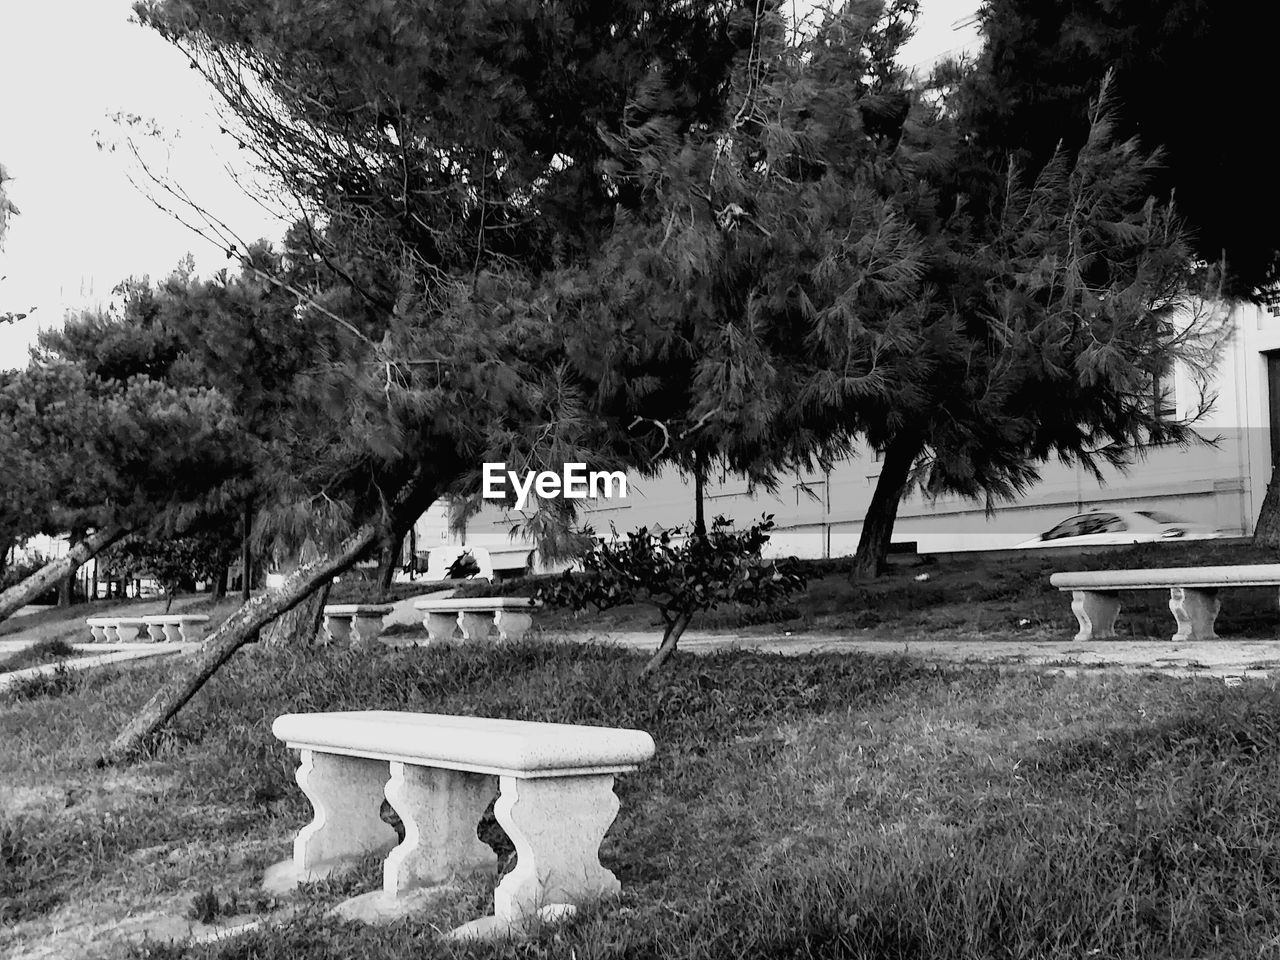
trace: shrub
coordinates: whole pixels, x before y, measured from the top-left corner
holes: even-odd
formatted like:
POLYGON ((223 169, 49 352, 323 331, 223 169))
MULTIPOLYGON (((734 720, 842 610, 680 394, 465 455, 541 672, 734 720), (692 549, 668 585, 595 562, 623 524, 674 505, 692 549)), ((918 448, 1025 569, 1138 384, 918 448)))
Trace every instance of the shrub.
POLYGON ((731 531, 732 521, 717 516, 708 534, 691 536, 679 545, 671 543, 681 532, 678 527, 655 534, 644 528, 628 533, 625 539, 598 540, 582 561, 583 572, 564 574, 536 592, 538 597, 550 605, 568 607, 576 611, 592 607, 601 610, 642 601, 657 608, 666 627, 657 651, 642 672, 651 673, 668 660, 693 616, 727 603, 750 607, 775 605, 805 587, 805 580, 788 561, 764 561, 760 554, 775 524, 769 515, 760 522, 741 532, 731 531))

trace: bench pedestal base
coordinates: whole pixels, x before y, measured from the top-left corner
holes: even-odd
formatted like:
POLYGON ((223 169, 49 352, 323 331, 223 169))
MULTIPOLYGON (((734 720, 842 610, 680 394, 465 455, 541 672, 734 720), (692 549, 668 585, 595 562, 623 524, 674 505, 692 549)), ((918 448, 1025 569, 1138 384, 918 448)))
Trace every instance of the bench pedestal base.
POLYGON ((1077 619, 1080 631, 1073 637, 1077 641, 1083 641, 1116 638, 1115 625, 1120 608, 1118 593, 1110 592, 1075 590, 1073 594, 1071 608, 1077 619))
POLYGON ((311 802, 315 812, 313 820, 299 832, 294 842, 294 862, 299 876, 307 876, 321 868, 331 868, 336 861, 357 860, 366 855, 390 850, 396 845, 396 835, 392 827, 379 817, 384 788, 389 778, 388 763, 382 761, 303 750, 295 781, 311 802))
POLYGON ((465 611, 458 613, 456 621, 461 631, 464 641, 481 641, 486 638, 494 622, 494 614, 490 612, 474 613, 465 611))
POLYGON ((500 610, 495 613, 494 622, 499 637, 504 641, 516 641, 522 638, 532 626, 533 618, 531 614, 505 610, 500 610))
POLYGON ((599 848, 621 805, 613 789, 613 774, 535 779, 501 776, 501 790, 494 809, 495 817, 516 848, 517 866, 505 876, 494 892, 495 917, 502 922, 522 922, 546 905, 560 903, 584 903, 620 894, 621 884, 613 874, 599 863, 599 848))
POLYGON ((457 876, 496 867, 496 854, 477 837, 477 825, 497 789, 496 777, 441 768, 415 766, 393 761, 385 792, 387 799, 401 820, 405 830, 405 840, 392 850, 384 862, 384 894, 393 899, 414 888, 446 882, 457 876))
POLYGON ((1217 589, 1200 589, 1173 587, 1170 591, 1169 607, 1177 622, 1178 629, 1171 639, 1175 641, 1217 640, 1214 627, 1221 605, 1217 589))
POLYGON ((424 618, 424 624, 431 642, 445 642, 452 639, 458 624, 457 614, 449 613, 428 613, 424 618))

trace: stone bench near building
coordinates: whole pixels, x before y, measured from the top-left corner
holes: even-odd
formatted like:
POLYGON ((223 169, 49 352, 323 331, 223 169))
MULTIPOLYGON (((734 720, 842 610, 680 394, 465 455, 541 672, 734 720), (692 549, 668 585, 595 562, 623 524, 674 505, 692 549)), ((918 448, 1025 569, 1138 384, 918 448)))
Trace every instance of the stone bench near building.
POLYGON ((537 913, 553 905, 578 905, 620 893, 620 882, 599 860, 599 846, 621 807, 612 787, 616 774, 634 770, 655 753, 653 737, 640 730, 389 711, 280 715, 273 724, 273 735, 301 753, 296 781, 315 809, 314 819, 295 837, 292 858, 269 869, 265 884, 276 891, 319 878, 374 853, 385 853, 382 889, 347 902, 338 912, 368 920, 402 915, 427 893, 476 870, 497 870, 497 854, 477 838, 477 824, 495 796, 494 815, 515 846, 519 860, 494 891, 494 914, 457 928, 458 937, 484 936, 517 930, 537 913), (404 826, 403 842, 379 814, 384 796, 404 826))
POLYGON ((360 604, 336 604, 323 607, 324 620, 323 628, 327 642, 345 643, 349 642, 354 646, 363 646, 377 642, 383 630, 384 618, 394 608, 390 605, 360 604))
POLYGON ((204 638, 204 625, 210 618, 206 615, 163 614, 141 617, 108 616, 87 618, 85 622, 90 629, 91 642, 112 643, 131 643, 137 641, 172 642, 196 642, 204 638))
POLYGON ((453 639, 455 630, 460 631, 463 641, 476 641, 485 639, 493 628, 502 640, 518 640, 531 628, 533 620, 533 612, 540 604, 529 598, 493 597, 476 597, 417 601, 414 606, 423 612, 423 622, 431 641, 436 642, 453 639))
POLYGON ((1075 640, 1111 639, 1116 637, 1115 625, 1120 609, 1119 592, 1127 590, 1170 589, 1169 607, 1177 622, 1177 631, 1171 639, 1177 641, 1217 639, 1214 627, 1221 604, 1219 591, 1229 588, 1268 586, 1280 586, 1280 563, 1223 566, 1069 572, 1051 574, 1050 583, 1062 591, 1071 591, 1073 596, 1071 607, 1080 625, 1075 640))

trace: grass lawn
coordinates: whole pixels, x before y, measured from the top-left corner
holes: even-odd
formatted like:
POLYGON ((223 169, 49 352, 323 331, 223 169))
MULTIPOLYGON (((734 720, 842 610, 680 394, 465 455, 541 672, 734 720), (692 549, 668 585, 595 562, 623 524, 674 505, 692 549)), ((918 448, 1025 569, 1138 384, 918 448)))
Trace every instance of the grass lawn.
POLYGON ((177 664, 154 661, 126 670, 77 674, 54 694, 0 700, 0 954, 19 956, 43 942, 48 956, 275 958, 386 957, 722 958, 1255 957, 1272 955, 1280 943, 1280 697, 1272 685, 1132 674, 1069 678, 964 667, 937 669, 900 659, 857 656, 683 655, 654 683, 635 682, 644 657, 609 647, 543 642, 502 648, 248 650, 232 660, 144 758, 103 772, 91 766, 99 749, 177 664), (289 856, 292 836, 311 814, 292 778, 297 760, 270 734, 270 721, 284 711, 389 708, 640 727, 659 744, 655 761, 617 781, 622 808, 601 855, 623 883, 623 901, 522 946, 452 946, 435 932, 487 911, 495 876, 475 879, 440 914, 373 929, 324 918, 321 908, 379 884, 376 859, 348 878, 312 885, 295 901, 303 910, 285 925, 205 947, 126 942, 118 923, 127 916, 255 910, 276 906, 255 891, 265 865, 289 856))

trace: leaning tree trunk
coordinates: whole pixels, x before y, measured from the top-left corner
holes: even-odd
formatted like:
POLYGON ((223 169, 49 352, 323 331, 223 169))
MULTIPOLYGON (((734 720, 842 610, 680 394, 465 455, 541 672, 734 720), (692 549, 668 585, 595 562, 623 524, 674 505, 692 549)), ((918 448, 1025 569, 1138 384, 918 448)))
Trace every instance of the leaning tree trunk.
POLYGON ((114 762, 132 753, 149 737, 175 715, 234 652, 254 639, 260 629, 282 614, 292 609, 337 575, 350 568, 367 549, 384 535, 381 523, 370 523, 360 528, 334 552, 302 566, 287 577, 281 588, 258 595, 235 611, 202 645, 190 669, 159 690, 135 715, 112 743, 99 761, 99 766, 114 762))
POLYGON ((262 593, 240 607, 204 641, 189 669, 162 688, 142 707, 110 745, 98 762, 99 766, 110 764, 131 754, 181 709, 234 652, 257 637, 260 629, 282 614, 292 609, 337 575, 349 569, 374 545, 387 537, 388 529, 422 513, 439 494, 439 487, 415 480, 407 483, 396 496, 390 517, 364 525, 339 545, 335 551, 302 566, 287 577, 280 588, 262 593))
MULTIPOLYGON (((262 635, 262 643, 271 646, 296 646, 312 644, 323 622, 323 610, 328 598, 332 581, 330 577, 319 585, 292 609, 277 617, 262 635)), ((313 539, 307 538, 299 551, 299 566, 304 566, 321 558, 313 539)))
POLYGON ((898 509, 913 465, 923 448, 923 439, 913 434, 897 434, 886 447, 881 472, 865 516, 852 568, 851 579, 858 580, 877 576, 886 560, 898 509))
POLYGON ((691 621, 693 613, 681 613, 668 623, 662 640, 657 650, 641 671, 639 676, 644 677, 657 671, 674 655, 679 639, 691 621))
POLYGON ((1280 549, 1280 469, 1273 468, 1273 472, 1265 494, 1253 536, 1253 545, 1275 549, 1280 549))
POLYGON ((68 574, 109 546, 121 539, 128 532, 123 526, 113 525, 101 529, 72 544, 71 548, 66 555, 47 564, 29 577, 0 594, 0 621, 2 621, 64 579, 68 574))

